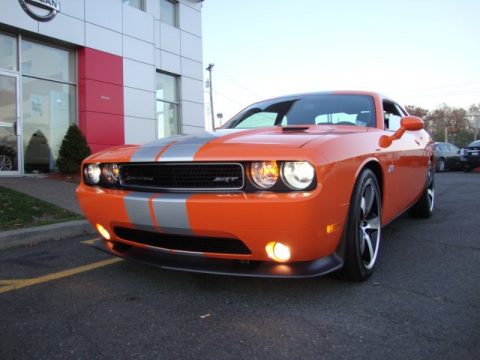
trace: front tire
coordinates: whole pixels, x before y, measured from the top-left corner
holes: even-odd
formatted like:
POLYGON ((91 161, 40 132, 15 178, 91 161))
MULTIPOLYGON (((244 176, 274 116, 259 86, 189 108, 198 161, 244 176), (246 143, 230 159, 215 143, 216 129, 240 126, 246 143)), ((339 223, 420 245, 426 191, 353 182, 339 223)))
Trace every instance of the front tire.
POLYGON ((426 184, 421 196, 409 211, 409 216, 415 218, 430 218, 433 212, 434 204, 434 176, 433 167, 430 163, 427 175, 426 184))
POLYGON ((366 169, 358 176, 351 199, 347 224, 345 231, 345 259, 343 271, 344 275, 348 280, 355 281, 364 281, 371 275, 375 267, 378 255, 381 236, 381 197, 378 182, 374 173, 370 169, 366 169))
POLYGON ((446 168, 445 160, 442 158, 441 157, 438 161, 437 168, 438 172, 443 172, 447 169, 446 168))

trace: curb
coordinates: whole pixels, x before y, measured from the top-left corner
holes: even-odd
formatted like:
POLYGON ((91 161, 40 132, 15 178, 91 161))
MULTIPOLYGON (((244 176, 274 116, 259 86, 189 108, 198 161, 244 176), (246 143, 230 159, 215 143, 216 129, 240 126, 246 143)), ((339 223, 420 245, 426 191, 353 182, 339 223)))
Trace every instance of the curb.
POLYGON ((96 232, 87 220, 77 220, 75 221, 71 221, 47 225, 27 228, 15 230, 11 230, 0 232, 0 250, 2 250, 14 247, 51 240, 58 240, 81 235, 91 235, 96 234, 96 232))

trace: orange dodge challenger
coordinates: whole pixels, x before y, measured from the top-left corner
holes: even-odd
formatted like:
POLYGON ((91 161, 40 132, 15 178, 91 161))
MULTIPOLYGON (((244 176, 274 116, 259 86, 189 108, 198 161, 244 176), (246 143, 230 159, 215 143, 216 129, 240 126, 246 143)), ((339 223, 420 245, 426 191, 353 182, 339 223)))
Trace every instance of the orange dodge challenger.
POLYGON ((247 107, 218 130, 164 138, 140 146, 124 145, 89 156, 82 164, 82 181, 77 190, 80 205, 89 221, 103 237, 102 248, 114 255, 153 264, 168 269, 220 274, 265 277, 310 277, 340 270, 348 280, 364 281, 374 270, 379 254, 382 227, 407 210, 411 216, 425 218, 431 217, 434 203, 433 143, 420 118, 411 116, 395 102, 372 92, 344 91, 292 95, 263 101, 247 107))

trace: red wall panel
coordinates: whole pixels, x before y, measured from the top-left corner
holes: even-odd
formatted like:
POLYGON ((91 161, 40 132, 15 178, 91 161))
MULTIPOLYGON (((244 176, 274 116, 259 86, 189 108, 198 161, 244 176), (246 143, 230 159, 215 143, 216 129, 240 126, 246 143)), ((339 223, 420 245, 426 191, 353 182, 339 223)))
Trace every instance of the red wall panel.
POLYGON ((123 85, 123 61, 122 57, 97 50, 89 48, 84 48, 79 51, 79 65, 78 69, 79 77, 86 79, 92 79, 112 84, 123 85), (118 77, 120 73, 122 76, 118 77))
POLYGON ((105 149, 111 146, 124 144, 124 113, 123 90, 123 61, 122 57, 87 48, 83 48, 78 51, 78 92, 80 119, 79 117, 79 126, 93 152, 105 149))

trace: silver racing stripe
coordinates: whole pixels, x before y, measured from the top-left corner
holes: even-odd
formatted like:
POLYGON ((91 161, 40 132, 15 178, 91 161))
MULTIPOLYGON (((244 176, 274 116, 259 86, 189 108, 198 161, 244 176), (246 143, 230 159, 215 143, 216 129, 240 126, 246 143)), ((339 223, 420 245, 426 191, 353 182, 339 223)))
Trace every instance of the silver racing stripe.
POLYGON ((186 136, 176 136, 172 137, 160 139, 150 142, 142 146, 140 146, 132 156, 130 161, 135 162, 151 162, 156 160, 157 155, 163 147, 169 144, 178 139, 182 139, 186 136))
POLYGON ((173 144, 160 156, 159 161, 193 161, 194 156, 201 147, 212 140, 220 136, 214 132, 205 132, 199 135, 195 135, 183 141, 179 141, 173 144))
POLYGON ((171 234, 186 235, 193 235, 188 217, 187 208, 187 200, 192 195, 186 194, 170 194, 166 193, 154 198, 152 202, 155 218, 159 226, 163 232, 171 234))
POLYGON ((132 156, 130 160, 132 162, 152 162, 157 160, 156 157, 165 146, 170 145, 160 157, 159 161, 192 161, 197 151, 204 145, 210 141, 222 135, 222 133, 204 131, 203 133, 196 135, 186 135, 174 136, 153 141, 139 147, 132 156))
POLYGON ((125 206, 129 219, 131 223, 135 228, 150 231, 154 230, 154 224, 152 218, 151 220, 149 205, 149 200, 152 194, 140 192, 132 192, 124 197, 124 202, 125 206))

